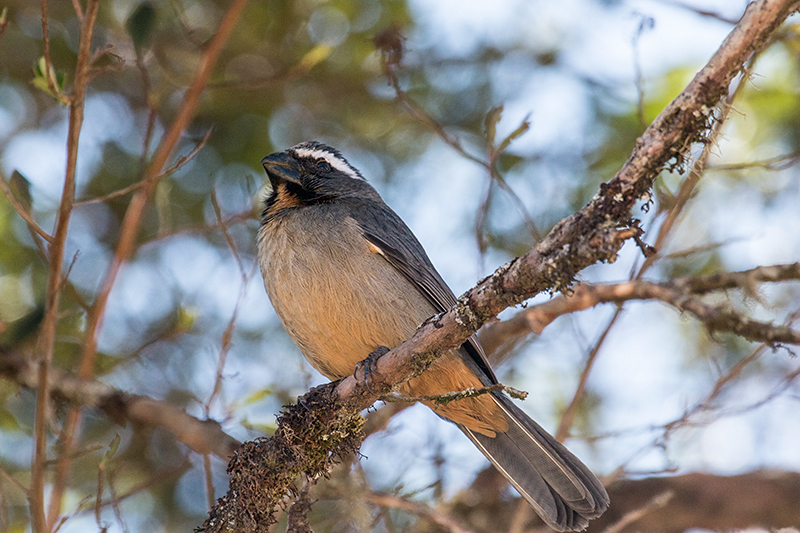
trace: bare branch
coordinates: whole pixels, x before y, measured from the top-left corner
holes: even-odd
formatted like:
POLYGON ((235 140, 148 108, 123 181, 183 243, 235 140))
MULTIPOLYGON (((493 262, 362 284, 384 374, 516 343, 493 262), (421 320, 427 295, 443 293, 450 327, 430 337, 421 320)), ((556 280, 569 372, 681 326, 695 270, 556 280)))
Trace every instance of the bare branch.
POLYGON ((424 519, 434 524, 451 533, 471 533, 472 530, 462 525, 452 517, 427 505, 399 496, 383 493, 372 492, 367 495, 367 500, 376 506, 404 511, 424 519))
POLYGON ((800 151, 796 151, 791 153, 756 161, 737 163, 709 165, 706 170, 723 171, 732 171, 749 169, 754 168, 760 168, 766 170, 783 170, 791 167, 800 161, 800 151))
MULTIPOLYGON (((608 284, 582 284, 574 286, 569 293, 560 295, 546 302, 529 307, 508 320, 487 325, 481 333, 481 342, 488 353, 494 353, 506 344, 515 342, 519 338, 530 333, 539 334, 555 319, 566 314, 584 310, 603 303, 623 303, 629 300, 657 299, 665 302, 683 311, 688 311, 704 322, 710 330, 737 332, 725 324, 722 317, 730 311, 707 305, 689 296, 706 294, 713 291, 727 289, 742 289, 752 293, 754 284, 762 282, 777 282, 800 279, 800 263, 783 265, 763 266, 744 271, 703 276, 687 276, 668 282, 633 281, 608 284)), ((766 341, 771 327, 762 323, 760 329, 762 337, 749 340, 766 341)), ((784 341, 794 344, 791 333, 784 341)), ((728 318, 746 319, 735 314, 728 318)))
POLYGON ((33 219, 30 213, 14 195, 4 177, 0 174, 0 187, 7 198, 21 218, 27 223, 29 228, 47 242, 52 245, 55 239, 37 224, 33 219))
POLYGON ((751 293, 754 285, 761 282, 777 282, 800 279, 800 262, 795 263, 767 266, 761 266, 745 271, 721 273, 705 276, 688 276, 675 279, 669 283, 684 291, 695 294, 705 294, 712 291, 728 289, 743 289, 751 293))
MULTIPOLYGON (((49 387, 54 395, 76 405, 104 410, 112 420, 120 421, 127 420, 152 427, 161 427, 175 435, 178 440, 199 454, 213 454, 227 461, 240 443, 222 431, 221 426, 214 420, 199 420, 168 403, 143 396, 129 394, 94 380, 86 380, 59 369, 52 368, 49 377, 49 387)), ((22 386, 33 389, 41 388, 35 364, 24 358, 13 354, 0 352, 0 375, 22 386)))
MULTIPOLYGON (((446 144, 464 158, 477 164, 487 170, 491 180, 489 190, 491 192, 491 185, 496 182, 507 194, 522 216, 525 223, 535 240, 539 240, 541 236, 524 203, 508 184, 497 169, 497 160, 511 142, 513 134, 498 145, 494 145, 494 133, 489 134, 488 160, 484 160, 468 152, 457 137, 450 134, 443 125, 439 122, 401 88, 397 72, 399 65, 399 58, 402 53, 402 40, 396 35, 390 35, 397 32, 395 27, 384 32, 374 40, 382 53, 383 71, 395 93, 395 99, 406 107, 414 118, 430 129, 446 144)), ((491 194, 488 193, 479 213, 479 219, 485 216, 491 194)), ((491 121, 491 116, 496 113, 495 123, 499 118, 502 108, 495 108, 487 117, 487 124, 491 121)), ((520 135, 528 128, 527 119, 523 122, 524 128, 517 129, 516 136, 520 135)), ((479 233, 478 238, 482 253, 484 250, 481 244, 480 226, 478 226, 479 233)))
POLYGON ((616 522, 606 528, 602 533, 619 533, 624 530, 627 526, 637 521, 656 509, 662 508, 669 503, 675 494, 670 490, 667 490, 655 496, 643 506, 629 511, 625 514, 616 522))
POLYGON ((203 55, 196 75, 184 96, 183 102, 173 123, 164 136, 143 178, 143 187, 136 191, 129 205, 122 222, 119 239, 112 263, 103 282, 87 322, 86 338, 83 347, 79 372, 83 378, 91 375, 94 364, 98 333, 101 326, 109 295, 122 265, 131 256, 146 205, 154 192, 159 180, 163 176, 162 170, 180 137, 192 118, 215 64, 235 26, 248 0, 235 0, 229 7, 203 55))
POLYGON ((374 402, 376 394, 385 394, 426 369, 438 355, 459 346, 482 325, 506 308, 519 303, 543 291, 556 291, 568 288, 579 271, 593 263, 614 261, 623 242, 642 233, 631 216, 633 205, 647 194, 655 178, 664 167, 682 165, 692 144, 706 140, 709 123, 713 122, 713 110, 727 93, 730 83, 754 52, 759 51, 798 4, 797 0, 760 0, 750 5, 742 19, 708 63, 681 94, 656 119, 638 140, 631 156, 616 176, 602 186, 594 199, 577 213, 563 220, 527 254, 508 263, 459 298, 455 307, 426 321, 411 338, 379 359, 369 387, 365 384, 363 370, 334 384, 315 388, 281 416, 277 430, 273 438, 244 444, 230 464, 231 488, 215 507, 200 531, 266 531, 273 519, 275 505, 281 501, 298 474, 314 480, 329 471, 334 458, 359 447, 362 420, 359 413, 374 402))
POLYGON ((88 205, 98 203, 103 203, 109 200, 126 195, 139 189, 143 186, 143 182, 137 182, 128 186, 99 197, 89 198, 75 201, 75 205, 88 205))
POLYGON ((400 403, 413 403, 425 401, 434 403, 438 405, 444 405, 454 401, 478 396, 498 391, 505 392, 514 398, 522 400, 527 399, 528 393, 499 383, 491 385, 477 388, 471 387, 461 391, 457 391, 441 394, 418 396, 405 396, 401 395, 383 396, 379 400, 389 403, 397 402, 400 403))

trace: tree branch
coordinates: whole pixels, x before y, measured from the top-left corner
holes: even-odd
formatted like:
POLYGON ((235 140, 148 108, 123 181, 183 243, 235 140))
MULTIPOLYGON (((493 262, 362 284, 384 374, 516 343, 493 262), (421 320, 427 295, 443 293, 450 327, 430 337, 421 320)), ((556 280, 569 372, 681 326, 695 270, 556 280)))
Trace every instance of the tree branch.
POLYGON ((204 53, 195 77, 186 92, 177 116, 162 139, 142 180, 143 185, 134 194, 124 216, 120 230, 120 235, 114 257, 102 285, 89 318, 80 367, 80 375, 84 377, 90 376, 93 368, 98 333, 101 326, 106 304, 122 264, 133 254, 134 246, 145 208, 163 174, 162 170, 180 137, 192 118, 215 65, 248 0, 235 0, 228 8, 215 34, 204 53))
MULTIPOLYGON (((64 249, 75 196, 77 161, 79 143, 84 117, 85 96, 88 84, 91 55, 91 45, 95 22, 99 9, 99 0, 91 0, 87 5, 86 15, 81 22, 74 84, 69 100, 69 121, 66 150, 67 154, 65 179, 54 234, 49 242, 49 266, 45 314, 42 321, 38 341, 38 351, 41 355, 38 372, 40 382, 47 384, 55 349, 56 333, 62 288, 64 284, 64 249)), ((30 503, 34 532, 41 533, 52 530, 55 524, 54 513, 60 505, 63 476, 57 476, 48 514, 45 514, 45 465, 47 458, 48 409, 50 402, 48 385, 37 389, 37 399, 34 434, 35 440, 30 503)), ((53 89, 47 32, 47 2, 42 0, 42 24, 45 40, 45 48, 48 85, 53 89)))
POLYGON ((385 394, 425 370, 438 355, 460 345, 481 326, 504 309, 517 304, 541 292, 567 289, 581 269, 598 262, 612 262, 626 239, 642 234, 631 212, 636 203, 647 194, 654 180, 664 167, 681 167, 692 144, 704 141, 715 107, 727 92, 730 83, 754 52, 760 50, 797 4, 796 0, 761 0, 750 5, 740 22, 708 63, 681 94, 656 119, 638 140, 631 156, 617 175, 602 187, 593 200, 577 213, 559 222, 548 235, 524 256, 514 259, 459 298, 457 305, 446 313, 433 317, 420 326, 414 336, 379 359, 369 388, 364 384, 363 373, 314 389, 280 417, 278 430, 270 440, 262 439, 243 445, 229 465, 231 488, 212 511, 200 531, 267 531, 273 519, 274 509, 292 489, 290 484, 301 474, 313 479, 328 472, 336 457, 357 448, 360 443, 361 411, 373 403, 376 394, 385 394))
MULTIPOLYGON (((213 420, 201 420, 189 415, 173 405, 144 396, 128 394, 98 381, 82 379, 73 374, 53 367, 48 376, 49 382, 48 387, 54 395, 77 406, 96 408, 104 411, 113 420, 121 424, 127 421, 152 427, 160 427, 170 432, 181 442, 199 454, 213 454, 228 461, 240 444, 237 440, 223 432, 219 423, 213 420)), ((0 351, 0 375, 24 387, 36 390, 42 387, 35 363, 17 355, 0 351)))
POLYGON ((367 500, 374 505, 385 508, 398 510, 410 513, 426 520, 437 526, 443 530, 452 533, 472 533, 472 530, 464 526, 451 516, 435 509, 425 504, 418 502, 399 496, 383 493, 372 492, 367 495, 367 500))
POLYGON ((800 334, 786 327, 752 321, 726 309, 705 304, 689 295, 701 295, 720 290, 740 289, 753 294, 756 283, 800 280, 800 263, 782 265, 763 266, 744 271, 703 276, 686 276, 667 282, 654 282, 643 280, 604 284, 581 284, 574 286, 569 293, 560 295, 546 302, 532 306, 518 313, 508 320, 487 325, 481 332, 480 339, 487 353, 493 353, 503 346, 529 333, 539 334, 554 320, 563 315, 587 309, 603 303, 621 303, 631 300, 658 299, 673 306, 682 311, 688 311, 704 322, 710 331, 729 331, 743 336, 749 340, 763 342, 783 342, 796 345, 800 334), (745 328, 750 337, 737 330, 749 321, 754 324, 745 328), (781 339, 772 341, 777 336, 781 339))

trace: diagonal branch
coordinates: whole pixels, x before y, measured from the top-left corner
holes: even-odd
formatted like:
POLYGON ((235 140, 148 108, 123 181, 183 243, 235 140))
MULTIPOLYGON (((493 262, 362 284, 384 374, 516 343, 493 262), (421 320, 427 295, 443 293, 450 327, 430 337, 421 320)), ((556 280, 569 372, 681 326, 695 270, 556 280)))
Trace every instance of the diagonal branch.
MULTIPOLYGON (((562 294, 546 302, 529 307, 507 320, 488 325, 481 331, 480 340, 487 353, 497 353, 502 346, 502 353, 506 352, 508 347, 527 334, 539 334, 554 320, 563 315, 588 309, 603 303, 620 303, 630 300, 659 299, 683 311, 688 311, 704 322, 710 331, 737 331, 720 323, 721 316, 731 312, 721 308, 707 305, 691 296, 722 290, 741 289, 751 294, 756 283, 800 280, 800 263, 779 265, 761 266, 745 271, 722 273, 706 276, 687 276, 661 283, 642 280, 603 284, 582 284, 574 286, 568 294, 562 294)), ((770 324, 759 323, 760 336, 749 340, 769 342, 769 338, 777 334, 785 336, 780 342, 796 344, 797 333, 791 334, 791 329, 780 326, 781 330, 773 330, 770 324)))
MULTIPOLYGON (((174 434, 178 440, 199 454, 213 454, 227 461, 240 444, 237 440, 223 432, 221 426, 214 420, 201 420, 190 415, 169 403, 160 401, 144 396, 129 394, 98 381, 82 379, 71 373, 52 367, 48 376, 48 387, 53 396, 60 398, 78 406, 95 408, 105 411, 111 419, 121 423, 128 421, 153 427, 160 427, 174 434)), ((0 375, 24 387, 37 390, 41 388, 41 384, 35 363, 17 355, 0 351, 0 375)))
POLYGON ((291 491, 291 484, 300 474, 314 479, 329 471, 336 457, 358 447, 362 420, 359 413, 374 402, 376 394, 384 394, 424 371, 438 355, 459 346, 481 326, 504 309, 517 304, 543 291, 558 291, 568 288, 581 270, 594 263, 614 261, 625 240, 642 234, 631 214, 633 206, 649 192, 654 180, 663 168, 683 165, 691 145, 705 140, 715 107, 726 94, 730 83, 753 53, 764 47, 772 34, 798 5, 798 0, 761 0, 750 5, 744 16, 709 62, 682 93, 655 120, 638 140, 631 156, 616 176, 602 186, 593 200, 580 211, 558 223, 549 234, 524 256, 514 259, 459 298, 458 304, 447 312, 430 319, 420 326, 414 336, 379 359, 369 388, 364 384, 363 373, 315 389, 280 417, 278 430, 270 440, 263 439, 243 445, 229 465, 231 487, 227 495, 220 499, 200 531, 268 531, 276 505, 291 491))

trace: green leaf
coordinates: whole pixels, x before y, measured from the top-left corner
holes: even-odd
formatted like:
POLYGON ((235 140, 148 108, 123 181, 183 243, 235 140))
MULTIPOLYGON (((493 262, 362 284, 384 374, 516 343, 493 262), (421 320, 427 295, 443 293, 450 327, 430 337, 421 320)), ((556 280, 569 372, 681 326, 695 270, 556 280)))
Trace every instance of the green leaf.
POLYGON ((30 191, 31 185, 29 181, 22 174, 15 170, 12 175, 9 181, 9 185, 15 197, 26 210, 30 211, 32 204, 32 199, 30 191))
POLYGON ((530 115, 527 115, 520 125, 505 138, 499 145, 498 150, 500 152, 504 151, 512 142, 527 132, 530 127, 530 123, 529 121, 530 115))
POLYGON ((502 116, 503 108, 502 104, 491 109, 487 114, 484 120, 484 127, 487 140, 489 146, 494 147, 496 132, 496 127, 502 116))
POLYGON ((328 45, 319 44, 314 47, 305 54, 300 60, 294 71, 300 73, 304 73, 310 71, 312 68, 328 59, 335 49, 328 45))
POLYGON ((273 394, 273 390, 269 388, 265 388, 254 392, 247 396, 244 400, 240 402, 242 406, 243 405, 251 405, 257 403, 273 394))
POLYGON ((109 447, 100 463, 101 467, 105 467, 108 463, 114 456, 118 450, 121 440, 120 434, 116 434, 112 440, 109 444, 109 447))
POLYGON ((196 322, 198 315, 197 308, 181 306, 178 310, 177 318, 175 326, 177 331, 190 331, 196 322))
POLYGON ((49 70, 47 67, 46 60, 42 55, 33 67, 34 77, 31 81, 32 85, 38 89, 54 97, 57 101, 63 105, 69 105, 68 97, 62 92, 66 82, 66 76, 64 72, 57 72, 51 63, 49 70), (54 89, 51 88, 51 84, 54 89))

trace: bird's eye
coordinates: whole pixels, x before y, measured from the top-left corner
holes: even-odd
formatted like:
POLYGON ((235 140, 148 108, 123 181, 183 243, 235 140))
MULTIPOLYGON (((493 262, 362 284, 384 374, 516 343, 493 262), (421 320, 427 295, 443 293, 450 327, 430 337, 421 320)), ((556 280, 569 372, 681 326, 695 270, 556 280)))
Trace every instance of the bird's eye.
POLYGON ((326 171, 330 171, 331 169, 330 165, 327 161, 323 160, 321 160, 317 162, 316 167, 319 169, 326 171))

